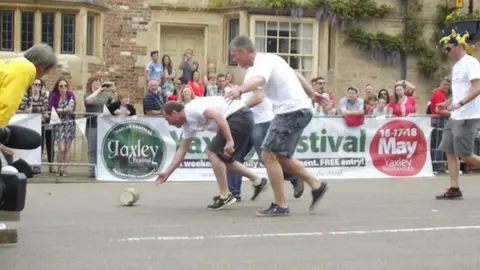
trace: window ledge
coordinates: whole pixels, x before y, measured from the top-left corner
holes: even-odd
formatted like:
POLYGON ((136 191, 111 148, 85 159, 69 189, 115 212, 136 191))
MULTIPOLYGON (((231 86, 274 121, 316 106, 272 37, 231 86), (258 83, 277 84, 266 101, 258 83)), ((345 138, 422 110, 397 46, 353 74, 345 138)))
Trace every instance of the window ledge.
POLYGON ((77 0, 73 2, 72 1, 64 0, 41 0, 43 1, 35 0, 16 0, 14 4, 21 4, 19 3, 25 4, 43 6, 47 5, 75 7, 85 7, 93 9, 99 11, 107 11, 109 8, 104 5, 98 3, 98 1, 92 0, 77 0))

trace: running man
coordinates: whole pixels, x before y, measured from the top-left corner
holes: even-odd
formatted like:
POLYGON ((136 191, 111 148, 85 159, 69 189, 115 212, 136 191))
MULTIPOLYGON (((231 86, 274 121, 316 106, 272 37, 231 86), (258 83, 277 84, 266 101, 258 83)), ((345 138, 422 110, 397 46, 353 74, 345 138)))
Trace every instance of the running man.
MULTIPOLYGON (((247 155, 253 146, 261 162, 261 153, 262 151, 261 146, 266 135, 271 122, 274 117, 272 105, 270 101, 264 97, 264 94, 259 88, 253 91, 242 95, 241 98, 252 111, 254 120, 254 124, 251 136, 249 141, 244 149, 240 149, 238 154, 235 156, 235 160, 243 163, 247 155)), ((241 201, 241 193, 242 177, 227 171, 227 178, 230 191, 237 199, 237 201, 241 201)), ((300 198, 304 190, 304 185, 303 181, 285 171, 283 173, 283 177, 286 181, 290 181, 292 183, 294 190, 293 194, 295 198, 300 198)), ((250 72, 251 68, 248 68, 244 80, 247 81, 250 76, 250 72)))
POLYGON ((219 196, 215 196, 213 204, 207 206, 208 209, 219 210, 236 202, 236 199, 229 191, 226 174, 228 170, 240 175, 248 178, 253 182, 254 192, 251 199, 254 200, 267 188, 268 180, 265 178, 261 178, 245 167, 239 162, 233 159, 238 150, 243 148, 248 141, 253 128, 254 122, 251 110, 247 108, 244 102, 236 100, 229 104, 220 96, 215 97, 198 97, 185 105, 179 102, 173 101, 167 102, 162 108, 164 116, 168 123, 182 129, 183 133, 182 140, 178 149, 170 165, 166 168, 164 172, 159 173, 155 184, 164 183, 168 178, 181 163, 186 155, 189 146, 197 132, 204 131, 216 132, 216 136, 212 140, 208 148, 207 154, 212 166, 219 188, 219 196))
POLYGON ((284 193, 284 185, 282 168, 309 184, 312 190, 312 201, 309 210, 313 210, 319 200, 327 190, 327 183, 320 181, 308 172, 301 162, 293 157, 297 146, 297 142, 306 126, 310 123, 312 116, 312 104, 309 97, 325 106, 326 99, 314 91, 307 80, 300 74, 294 71, 280 56, 269 53, 256 53, 252 42, 248 37, 240 35, 234 38, 230 44, 230 53, 240 66, 244 68, 252 67, 250 78, 241 85, 234 87, 224 97, 229 100, 235 99, 247 92, 253 91, 261 87, 266 97, 272 102, 275 114, 262 145, 263 150, 262 157, 274 194, 274 202, 266 209, 257 213, 257 215, 264 216, 289 215, 290 211, 284 193))
POLYGON ((23 57, 11 59, 0 60, 0 126, 6 126, 16 112, 27 89, 31 86, 35 79, 38 79, 42 77, 52 69, 57 67, 57 59, 54 51, 48 44, 36 44, 26 51, 24 53, 23 57))
POLYGON ((437 105, 437 112, 445 114, 446 112, 451 111, 450 117, 444 127, 442 139, 438 148, 446 153, 448 166, 451 182, 450 188, 443 194, 436 196, 436 199, 443 200, 462 199, 463 195, 459 187, 459 173, 460 169, 459 158, 468 164, 476 167, 480 166, 480 157, 474 154, 474 148, 475 138, 478 133, 480 125, 480 64, 477 59, 467 54, 468 43, 466 42, 469 36, 468 33, 461 35, 452 30, 451 34, 442 38, 439 43, 443 48, 449 59, 455 62, 453 67, 451 80, 452 98, 444 102, 437 105))

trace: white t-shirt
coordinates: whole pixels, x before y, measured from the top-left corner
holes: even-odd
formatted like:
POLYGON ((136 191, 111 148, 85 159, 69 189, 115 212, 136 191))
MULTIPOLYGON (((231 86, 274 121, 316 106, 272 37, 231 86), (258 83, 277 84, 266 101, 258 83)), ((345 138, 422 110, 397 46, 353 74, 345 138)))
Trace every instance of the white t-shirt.
POLYGON ((185 105, 184 109, 186 117, 186 121, 182 127, 184 139, 193 138, 196 134, 196 132, 205 131, 210 131, 215 133, 219 131, 216 121, 207 119, 203 115, 204 111, 211 108, 226 118, 240 109, 246 106, 244 102, 240 100, 235 100, 229 105, 222 96, 215 96, 213 97, 197 97, 185 105))
POLYGON ((263 90, 266 96, 273 104, 273 110, 275 114, 281 114, 299 110, 302 109, 312 109, 312 103, 302 87, 294 71, 283 58, 275 54, 265 53, 257 53, 254 62, 251 72, 251 76, 259 76, 264 78, 266 82, 262 87, 263 90))
MULTIPOLYGON (((252 111, 255 124, 258 124, 267 122, 271 121, 274 117, 273 108, 271 103, 268 99, 267 97, 264 97, 263 101, 260 103, 252 107, 250 107, 251 111, 252 111)), ((241 95, 241 101, 246 102, 253 96, 253 92, 248 92, 241 95)), ((251 76, 251 68, 248 68, 245 75, 244 82, 248 80, 251 76)))
MULTIPOLYGON (((475 79, 480 79, 480 65, 479 61, 475 58, 469 55, 465 55, 453 66, 452 73, 452 103, 458 103, 465 98, 470 90, 471 86, 471 81, 475 79)), ((480 119, 480 97, 477 97, 459 109, 452 112, 451 118, 456 120, 471 119, 480 119)))

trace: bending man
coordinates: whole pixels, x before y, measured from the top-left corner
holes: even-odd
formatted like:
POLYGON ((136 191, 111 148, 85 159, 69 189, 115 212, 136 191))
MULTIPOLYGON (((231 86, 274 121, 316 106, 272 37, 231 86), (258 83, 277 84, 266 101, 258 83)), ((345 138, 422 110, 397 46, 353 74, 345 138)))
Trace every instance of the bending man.
POLYGON ((219 210, 236 202, 236 198, 229 192, 226 175, 227 168, 234 173, 247 177, 253 182, 254 192, 251 200, 255 200, 261 192, 267 188, 268 180, 265 178, 260 178, 251 171, 238 162, 233 160, 233 156, 237 153, 238 149, 242 149, 247 142, 252 131, 254 122, 251 110, 247 108, 243 102, 239 100, 233 101, 230 105, 224 101, 224 97, 198 97, 185 105, 179 102, 172 101, 165 104, 162 109, 165 118, 169 124, 183 129, 183 137, 179 148, 176 153, 172 162, 165 171, 159 174, 156 183, 164 183, 173 172, 182 162, 187 152, 189 146, 198 131, 207 131, 216 132, 216 136, 212 140, 208 148, 207 154, 212 166, 219 188, 219 196, 214 197, 214 203, 207 206, 208 209, 219 210))
POLYGON ((45 44, 36 44, 26 51, 24 53, 23 57, 3 60, 0 60, 0 126, 6 126, 17 110, 25 93, 35 80, 40 78, 57 66, 57 59, 55 53, 49 45, 45 44))

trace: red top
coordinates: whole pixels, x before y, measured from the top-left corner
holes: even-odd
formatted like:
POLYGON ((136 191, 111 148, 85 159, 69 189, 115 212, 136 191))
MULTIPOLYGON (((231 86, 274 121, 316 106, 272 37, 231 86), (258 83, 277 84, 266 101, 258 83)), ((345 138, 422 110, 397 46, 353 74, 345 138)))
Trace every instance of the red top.
POLYGON ((432 92, 430 102, 431 102, 430 109, 431 110, 431 114, 437 114, 436 107, 436 105, 443 102, 447 100, 446 95, 446 94, 443 89, 444 88, 437 88, 432 92))
POLYGON ((195 95, 196 96, 204 96, 204 91, 205 87, 202 83, 198 83, 193 81, 190 81, 186 84, 188 85, 192 88, 193 92, 195 95))
POLYGON ((393 115, 400 117, 406 116, 408 115, 416 112, 415 109, 416 102, 414 98, 412 97, 406 96, 406 101, 404 102, 399 101, 391 105, 391 107, 393 110, 393 115))

